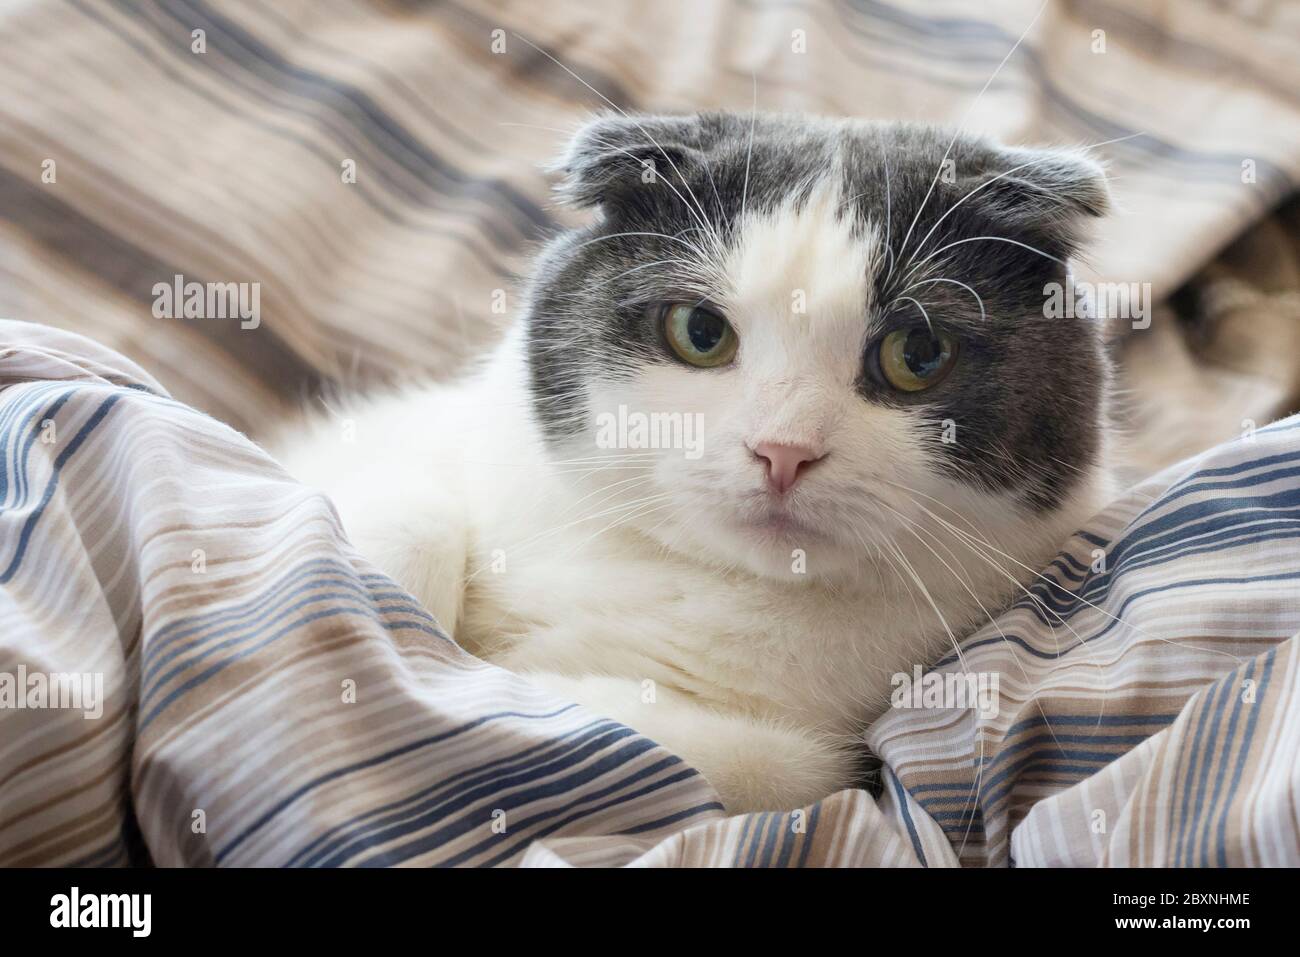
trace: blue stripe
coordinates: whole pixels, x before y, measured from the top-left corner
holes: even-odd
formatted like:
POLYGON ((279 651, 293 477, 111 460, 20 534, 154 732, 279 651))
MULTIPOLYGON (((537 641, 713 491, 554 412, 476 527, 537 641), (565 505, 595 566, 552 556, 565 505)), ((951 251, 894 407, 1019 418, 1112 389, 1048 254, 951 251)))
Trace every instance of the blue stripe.
MULTIPOLYGON (((600 805, 578 812, 538 830, 529 837, 518 842, 511 848, 482 863, 486 867, 499 865, 525 850, 534 840, 541 839, 579 820, 598 814, 603 811, 640 800, 694 775, 694 771, 686 769, 663 780, 654 782, 628 794, 612 799, 600 805)), ((717 806, 710 802, 691 809, 691 814, 707 812, 717 806)), ((603 794, 623 787, 626 782, 622 782, 599 793, 603 794)), ((587 795, 569 806, 585 804, 593 795, 587 795)), ((643 778, 657 770, 656 766, 633 778, 643 778)), ((441 866, 452 866, 469 859, 465 857, 441 866)))
MULTIPOLYGON (((37 436, 37 430, 31 427, 32 422, 39 416, 42 421, 53 418, 77 390, 69 388, 42 413, 37 413, 37 407, 44 398, 58 389, 52 385, 48 388, 31 390, 25 401, 13 403, 9 411, 11 419, 29 410, 20 425, 13 430, 14 448, 12 462, 6 452, 6 468, 0 471, 0 502, 7 502, 7 477, 10 467, 13 471, 14 501, 7 507, 15 508, 27 502, 27 474, 30 450, 37 436)), ((1 444, 8 449, 11 426, 7 426, 1 444)), ((0 514, 4 511, 4 507, 0 505, 0 514)))
MULTIPOLYGON (((1141 546, 1153 540, 1166 544, 1175 544, 1198 532, 1198 528, 1208 532, 1233 526, 1225 523, 1235 518, 1235 525, 1247 524, 1250 510, 1273 510, 1300 505, 1300 488, 1288 488, 1278 492, 1250 497, 1220 495, 1210 499, 1189 503, 1160 516, 1144 521, 1134 520, 1128 532, 1108 553, 1108 571, 1098 575, 1090 584, 1093 592, 1105 592, 1109 579, 1121 573, 1127 553, 1142 554, 1141 546)), ((1223 487, 1227 489, 1242 489, 1271 483, 1279 477, 1270 471, 1223 487)), ((1162 507, 1167 500, 1163 496, 1156 500, 1162 507)), ((1088 595, 1086 587, 1081 594, 1088 595)))
POLYGON ((27 518, 20 533, 17 549, 9 566, 0 576, 0 584, 6 584, 12 579, 20 565, 30 539, 32 532, 52 498, 58 483, 62 469, 67 462, 79 449, 87 437, 104 419, 122 396, 114 394, 104 400, 87 422, 55 459, 53 469, 40 503, 27 518))
POLYGON ((1182 865, 1186 831, 1191 814, 1192 784, 1201 752, 1201 743, 1209 717, 1214 698, 1214 692, 1219 688, 1219 683, 1215 683, 1205 692, 1206 696, 1199 710, 1199 717, 1183 774, 1182 788, 1182 807, 1178 818, 1179 824, 1177 836, 1174 845, 1174 861, 1176 867, 1182 865))
MULTIPOLYGON (((1176 719, 1178 713, 1149 715, 1110 714, 1099 717, 1076 715, 1036 715, 1012 725, 1003 738, 1004 742, 1028 730, 1055 725, 1131 728, 1135 726, 1152 726, 1146 734, 1099 735, 1044 734, 1007 744, 986 764, 980 792, 975 798, 982 808, 981 816, 987 816, 1011 794, 1019 775, 1031 770, 1051 773, 1053 765, 1044 759, 1044 752, 1025 753, 1040 746, 1055 747, 1056 742, 1128 744, 1134 746, 1176 719), (1011 761, 1018 756, 1019 761, 996 774, 991 773, 994 768, 1011 761)), ((974 781, 973 777, 945 782, 930 782, 908 786, 907 791, 927 810, 959 800, 968 802, 974 781), (941 797, 935 792, 948 792, 948 797, 941 797)), ((1122 755, 1097 752, 1092 755, 1093 760, 1111 762, 1122 755)), ((1077 766, 1061 765, 1063 773, 1068 773, 1071 781, 1078 780, 1077 766)), ((1089 753, 1074 751, 1066 754, 1078 757, 1089 753)))
MULTIPOLYGON (((471 860, 517 834, 528 834, 533 827, 587 801, 595 800, 673 765, 682 766, 679 758, 667 757, 625 780, 617 780, 600 791, 587 792, 586 786, 609 776, 656 746, 629 728, 610 722, 597 736, 572 753, 510 775, 490 777, 470 789, 458 791, 416 815, 386 827, 372 829, 316 860, 316 866, 335 867, 356 859, 371 848, 387 845, 430 828, 434 831, 384 851, 382 859, 392 863, 441 846, 475 830, 483 830, 485 839, 442 864, 471 860), (538 812, 522 821, 511 818, 512 811, 576 793, 581 795, 568 804, 538 812), (491 813, 497 809, 506 813, 504 833, 493 833, 491 813)), ((381 866, 379 858, 366 866, 381 866)))
MULTIPOLYGON (((496 856, 483 860, 481 866, 494 866, 522 853, 531 843, 583 818, 654 793, 691 776, 692 772, 684 767, 677 758, 667 758, 595 791, 587 791, 585 787, 638 758, 655 745, 643 738, 636 738, 625 744, 618 752, 608 755, 592 766, 542 788, 517 796, 517 806, 523 806, 536 800, 564 796, 575 792, 579 795, 564 805, 515 822, 504 834, 490 836, 459 854, 440 861, 438 867, 452 867, 468 862, 519 833, 521 837, 501 849, 496 856), (580 810, 583 806, 622 790, 629 785, 650 779, 673 766, 682 767, 681 771, 666 778, 650 781, 641 788, 605 802, 580 810), (576 812, 564 817, 557 816, 571 811, 576 812)), ((361 863, 365 866, 389 866, 425 853, 472 829, 485 828, 483 820, 467 817, 361 863)))
POLYGON ((352 579, 360 579, 351 565, 332 558, 319 558, 295 565, 272 582, 267 588, 220 612, 206 611, 180 617, 153 632, 150 643, 150 652, 155 655, 177 638, 184 638, 217 624, 257 615, 263 608, 279 599, 282 592, 304 576, 319 573, 332 573, 352 579))
POLYGON ((167 624, 151 635, 148 654, 156 656, 162 649, 178 638, 186 637, 214 624, 240 619, 257 614, 269 604, 279 600, 281 592, 303 576, 327 569, 351 580, 385 585, 397 592, 401 590, 386 576, 375 573, 359 574, 352 565, 330 558, 320 558, 297 565, 274 582, 266 589, 219 613, 209 611, 181 617, 167 624), (184 631, 182 635, 174 635, 178 631, 184 631))
MULTIPOLYGON (((715 801, 710 801, 703 804, 693 806, 654 820, 618 831, 618 835, 636 835, 661 829, 707 812, 714 812, 725 813, 723 805, 715 801)), ((672 782, 700 776, 696 770, 690 768, 689 773, 674 776, 672 782)))
POLYGON ((737 843, 736 851, 732 861, 733 866, 738 867, 743 866, 740 858, 746 845, 749 833, 754 824, 757 819, 758 815, 750 814, 744 817, 742 828, 737 843))
POLYGON ((299 799, 325 784, 347 775, 372 768, 415 751, 435 745, 498 719, 512 717, 536 720, 550 719, 571 710, 578 706, 569 704, 550 712, 536 714, 514 711, 503 711, 484 715, 444 732, 417 740, 359 762, 337 768, 318 776, 295 789, 241 832, 229 843, 218 850, 214 860, 218 864, 253 834, 299 799))
MULTIPOLYGON (((1242 584, 1254 584, 1268 582, 1292 581, 1300 579, 1300 572, 1235 578, 1227 577, 1211 578, 1169 583, 1161 586, 1155 586, 1130 595, 1123 603, 1120 609, 1100 631, 1080 640, 1059 652, 1045 653, 1029 645, 1022 639, 1010 633, 1004 637, 998 636, 963 644, 963 649, 967 651, 998 642, 1005 641, 1019 647, 1027 653, 1042 660, 1054 660, 1072 652, 1083 645, 1094 642, 1104 637, 1117 625, 1124 624, 1123 614, 1133 602, 1150 595, 1199 587, 1203 585, 1242 584)), ((944 658, 940 665, 949 664, 955 658, 944 658)))
POLYGON ((1263 706, 1264 699, 1271 677, 1276 656, 1276 648, 1263 656, 1263 667, 1256 699, 1251 709, 1243 739, 1240 746, 1227 801, 1219 817, 1216 846, 1218 866, 1227 867, 1226 848, 1226 829, 1228 816, 1234 804, 1243 773, 1246 757, 1252 745, 1259 713, 1263 706))
POLYGON ((750 838, 748 853, 744 866, 749 869, 756 866, 758 853, 764 839, 763 835, 770 824, 774 812, 760 812, 751 816, 756 820, 754 832, 750 838))
MULTIPOLYGON (((341 591, 322 592, 303 599, 288 607, 245 626, 231 626, 221 629, 192 643, 178 647, 153 661, 141 678, 145 687, 140 703, 143 708, 175 677, 190 670, 214 654, 261 635, 305 608, 329 601, 349 601, 360 599, 365 605, 346 607, 361 607, 379 621, 381 614, 402 613, 418 616, 427 614, 405 592, 373 594, 359 585, 344 581, 343 585, 351 594, 341 591), (210 645, 154 679, 159 670, 188 651, 197 649, 217 638, 233 632, 233 636, 210 645)), ((324 581, 306 586, 292 594, 281 597, 287 602, 296 594, 323 585, 324 581)), ((289 630, 311 617, 293 618, 289 630)), ((248 651, 266 646, 264 642, 248 651)))
MULTIPOLYGON (((1049 575, 1038 575, 1026 587, 1031 594, 1010 607, 1030 611, 1039 622, 1051 626, 1053 622, 1038 605, 1043 604, 1062 622, 1086 605, 1085 600, 1097 605, 1108 592, 1111 584, 1123 572, 1146 566, 1138 561, 1158 555, 1166 557, 1212 551, 1194 544, 1190 550, 1185 550, 1189 535, 1204 535, 1204 543, 1218 542, 1234 534, 1246 534, 1259 525, 1260 516, 1252 514, 1257 511, 1272 512, 1272 521, 1300 520, 1300 509, 1282 513, 1280 506, 1300 506, 1300 487, 1252 498, 1226 498, 1189 504, 1169 514, 1147 522, 1133 521, 1127 535, 1116 543, 1096 542, 1110 548, 1107 558, 1108 571, 1089 576, 1077 593, 1049 575)), ((1283 469, 1257 475, 1241 482, 1222 485, 1226 488, 1241 488, 1265 484, 1300 473, 1300 469, 1283 469)), ((1168 499, 1161 497, 1151 508, 1162 505, 1168 499)))
MULTIPOLYGON (((1223 766, 1215 776, 1213 791, 1207 804, 1201 808, 1201 817, 1204 823, 1201 833, 1200 866, 1208 867, 1213 866, 1209 859, 1209 839, 1214 826, 1215 809, 1218 804, 1227 765, 1230 760, 1233 744, 1240 744, 1236 733, 1241 707, 1241 695, 1236 693, 1236 689, 1243 677, 1240 670, 1224 679, 1225 696, 1232 692, 1233 706, 1225 739, 1223 766)), ((1246 671, 1245 678, 1253 677, 1257 660, 1252 660, 1246 671)))
POLYGON ((249 648, 214 664, 179 685, 144 715, 139 724, 137 733, 142 734, 161 712, 185 694, 206 682, 235 663, 249 658, 264 648, 305 625, 331 618, 357 615, 367 622, 378 624, 391 634, 400 630, 415 630, 434 637, 441 637, 438 632, 423 621, 381 620, 372 608, 342 605, 304 616, 298 620, 274 632, 268 637, 249 648))
MULTIPOLYGON (((546 760, 571 750, 575 739, 580 742, 588 739, 610 722, 598 719, 553 738, 544 739, 522 750, 470 768, 444 778, 418 791, 382 805, 370 807, 354 818, 337 823, 323 830, 309 842, 298 849, 289 859, 286 866, 297 866, 311 863, 316 852, 326 846, 337 846, 339 839, 383 816, 408 810, 422 800, 459 786, 470 786, 464 779, 470 775, 490 774, 495 770, 514 770, 525 765, 529 760, 546 760)), ((400 814, 391 820, 401 820, 400 814)))
POLYGON ((798 866, 802 869, 806 866, 812 847, 821 811, 821 803, 819 802, 812 806, 809 814, 806 832, 803 836, 802 847, 798 866))
POLYGON ((528 771, 535 777, 539 768, 572 763, 589 745, 621 727, 608 719, 599 719, 555 738, 547 738, 532 746, 490 762, 469 768, 454 775, 440 776, 432 785, 389 804, 369 809, 359 817, 330 828, 296 853, 288 862, 291 867, 300 864, 315 866, 330 856, 347 856, 344 849, 353 844, 369 844, 368 835, 393 827, 444 805, 455 791, 469 792, 488 782, 500 788, 503 781, 517 782, 530 779, 515 776, 528 771))
POLYGON ((790 812, 774 812, 769 832, 765 839, 760 866, 767 868, 774 866, 776 853, 778 849, 777 844, 778 836, 783 836, 785 832, 789 830, 787 822, 790 818, 790 812))
MULTIPOLYGON (((800 834, 793 825, 793 820, 791 826, 786 828, 778 857, 774 865, 779 869, 787 869, 794 849, 800 838, 800 834)), ((807 815, 803 818, 806 822, 807 815)))
POLYGON ((923 851, 919 836, 907 805, 907 796, 897 775, 887 768, 881 768, 887 774, 895 790, 896 800, 908 835, 911 841, 914 852, 923 867, 928 868, 928 862, 923 851))
MULTIPOLYGON (((1132 571, 1152 565, 1163 564, 1172 558, 1184 558, 1199 554, 1209 554, 1237 546, 1300 538, 1300 523, 1294 531, 1262 532, 1253 531, 1268 524, 1260 522, 1254 525, 1233 530, 1229 534, 1242 536, 1215 548, 1189 547, 1156 561, 1126 566, 1125 571, 1132 571)), ((975 641, 968 640, 962 643, 963 652, 999 641, 1013 642, 1041 660, 1062 658, 1082 645, 1083 639, 1063 649, 1057 647, 1050 651, 1042 651, 1029 645, 1016 633, 1003 629, 998 635, 975 641)), ((1117 625, 1124 624, 1120 614, 1113 614, 1104 607, 1105 597, 1099 597, 1090 607, 1111 619, 1103 630, 1092 635, 1087 641, 1102 637, 1117 625)), ((1039 623, 1054 629, 1055 625, 1036 604, 1031 604, 1026 600, 1010 607, 1018 609, 1028 608, 1039 623)), ((951 653, 936 662, 930 670, 949 666, 960 661, 956 653, 951 653)), ((1257 577, 1242 579, 1220 579, 1218 583, 1245 583, 1266 579, 1257 577)), ((1071 627, 1059 612, 1053 611, 1056 620, 1067 628, 1071 627)), ((1166 588, 1183 587, 1184 583, 1173 583, 1166 588)))
MULTIPOLYGON (((1232 691, 1231 675, 1219 681, 1208 691, 1207 704, 1213 707, 1207 730, 1206 739, 1200 757, 1200 775, 1195 787, 1195 798, 1188 827, 1187 839, 1182 854, 1186 866, 1195 866, 1195 852, 1196 838, 1205 815, 1211 809, 1207 807, 1210 769, 1213 762, 1212 758, 1219 744, 1225 710, 1232 691)), ((1224 745, 1230 750, 1231 740, 1224 745)))

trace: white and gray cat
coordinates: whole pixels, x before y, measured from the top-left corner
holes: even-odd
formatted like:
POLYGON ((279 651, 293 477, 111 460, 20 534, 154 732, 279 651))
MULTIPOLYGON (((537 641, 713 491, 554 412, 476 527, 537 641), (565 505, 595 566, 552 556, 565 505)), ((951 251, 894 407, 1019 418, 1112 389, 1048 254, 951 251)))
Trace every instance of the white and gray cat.
POLYGON ((481 367, 455 381, 351 402, 354 444, 342 445, 337 421, 313 421, 278 450, 289 471, 332 496, 354 545, 424 603, 464 648, 656 739, 702 772, 731 811, 796 808, 858 782, 863 727, 888 706, 892 675, 930 664, 1007 600, 1109 494, 1104 454, 1106 365, 1098 321, 1085 317, 1045 318, 1046 288, 1068 282, 1067 267, 1087 221, 1108 207, 1103 171, 1082 153, 1008 148, 928 127, 803 117, 717 113, 677 117, 602 117, 582 129, 559 164, 565 200, 598 211, 588 225, 556 236, 539 255, 522 318, 481 367))

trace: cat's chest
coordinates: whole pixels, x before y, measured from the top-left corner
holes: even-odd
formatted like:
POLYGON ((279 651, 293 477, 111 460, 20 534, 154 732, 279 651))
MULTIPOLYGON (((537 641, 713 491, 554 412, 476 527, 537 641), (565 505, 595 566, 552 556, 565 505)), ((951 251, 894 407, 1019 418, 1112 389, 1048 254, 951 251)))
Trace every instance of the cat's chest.
POLYGON ((889 595, 837 595, 807 583, 784 584, 727 574, 647 548, 621 547, 614 538, 598 545, 560 534, 545 548, 479 549, 478 562, 488 568, 475 576, 468 587, 460 639, 473 651, 514 670, 616 675, 685 692, 720 707, 773 713, 838 730, 848 730, 879 711, 888 694, 890 675, 911 667, 916 645, 911 608, 893 607, 889 595))

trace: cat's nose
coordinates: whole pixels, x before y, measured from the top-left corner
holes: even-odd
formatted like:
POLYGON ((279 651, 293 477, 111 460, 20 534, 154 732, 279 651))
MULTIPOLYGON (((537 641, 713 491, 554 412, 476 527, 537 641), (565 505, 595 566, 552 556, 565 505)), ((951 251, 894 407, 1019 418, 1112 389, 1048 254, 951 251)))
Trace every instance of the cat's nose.
POLYGON ((754 455, 765 462, 769 486, 778 494, 784 494, 792 488, 808 467, 823 458, 823 454, 805 446, 789 445, 763 442, 751 447, 754 455))

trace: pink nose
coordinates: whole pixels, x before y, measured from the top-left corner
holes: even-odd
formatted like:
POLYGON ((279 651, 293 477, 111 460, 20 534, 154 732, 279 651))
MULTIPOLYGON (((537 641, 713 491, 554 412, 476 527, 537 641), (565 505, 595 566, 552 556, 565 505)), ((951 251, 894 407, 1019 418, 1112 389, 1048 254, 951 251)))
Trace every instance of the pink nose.
POLYGON ((754 454, 766 463, 767 475, 769 486, 778 494, 784 494, 790 490, 808 467, 820 460, 823 456, 806 447, 763 442, 753 447, 754 454))

